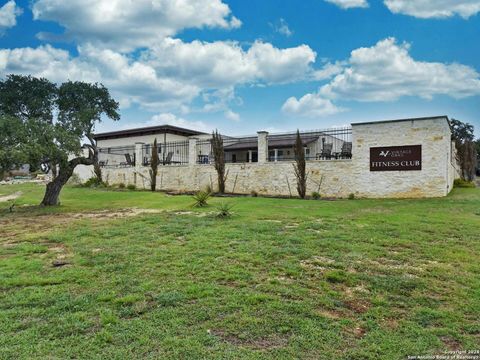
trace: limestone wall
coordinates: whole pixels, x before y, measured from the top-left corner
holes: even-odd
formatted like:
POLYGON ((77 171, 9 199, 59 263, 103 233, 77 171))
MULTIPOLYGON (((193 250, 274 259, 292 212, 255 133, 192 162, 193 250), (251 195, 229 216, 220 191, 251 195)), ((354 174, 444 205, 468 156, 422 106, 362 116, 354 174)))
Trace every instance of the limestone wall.
POLYGON ((433 118, 430 119, 406 120, 394 122, 381 122, 361 124, 353 124, 353 147, 352 151, 354 160, 353 175, 356 179, 355 184, 355 193, 362 197, 436 197, 445 196, 451 189, 448 174, 451 162, 451 135, 447 118, 433 118), (370 147, 383 146, 401 146, 404 145, 422 145, 422 171, 404 171, 370 172, 369 165, 370 147))
MULTIPOLYGON (((352 159, 344 160, 325 160, 307 161, 307 171, 308 175, 307 194, 317 192, 326 197, 346 197, 352 193, 357 197, 380 198, 440 197, 446 195, 452 189, 453 181, 458 175, 455 157, 455 149, 452 145, 449 125, 446 117, 438 118, 356 124, 352 124, 352 159), (370 148, 380 146, 402 146, 404 145, 422 145, 422 170, 370 172, 370 148)), ((293 162, 261 162, 255 163, 238 163, 225 165, 228 176, 226 184, 226 192, 249 194, 253 191, 267 195, 297 195, 296 184, 293 168, 293 162)), ((217 188, 216 172, 212 165, 195 164, 195 146, 191 143, 190 165, 180 165, 160 166, 157 181, 157 190, 195 191, 209 186, 217 188)), ((139 188, 149 188, 150 184, 148 167, 137 166, 122 168, 103 168, 104 179, 111 184, 134 184, 139 188)), ((259 142, 259 147, 267 148, 263 136, 259 142)))

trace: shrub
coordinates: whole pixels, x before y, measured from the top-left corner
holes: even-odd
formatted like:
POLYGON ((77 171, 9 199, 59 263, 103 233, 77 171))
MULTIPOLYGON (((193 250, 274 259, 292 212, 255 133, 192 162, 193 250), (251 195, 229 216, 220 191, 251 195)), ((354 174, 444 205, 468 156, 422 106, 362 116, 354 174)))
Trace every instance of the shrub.
POLYGON ((128 190, 136 190, 136 186, 133 184, 128 184, 127 187, 128 190))
POLYGON ((124 183, 119 183, 118 186, 119 189, 125 189, 125 187, 126 187, 124 183))
POLYGON ((83 185, 84 187, 93 188, 98 188, 107 187, 107 184, 96 177, 92 177, 86 181, 83 185))
POLYGON ((474 188, 476 187, 474 182, 468 181, 461 179, 455 179, 454 182, 454 187, 461 188, 474 188))
POLYGON ((73 173, 70 178, 67 182, 67 184, 72 185, 78 186, 82 184, 82 181, 80 177, 77 173, 73 173))
POLYGON ((252 190, 250 194, 251 194, 252 197, 258 197, 258 193, 254 190, 252 190))
POLYGON ((213 194, 213 190, 211 186, 212 185, 207 185, 205 188, 205 192, 207 192, 211 194, 213 194))
POLYGON ((320 193, 316 192, 312 192, 311 197, 313 198, 311 199, 318 200, 322 197, 321 196, 320 193))
POLYGON ((211 196, 211 192, 203 191, 198 191, 193 197, 195 201, 194 205, 192 206, 197 207, 204 207, 208 205, 208 200, 211 196))
POLYGON ((232 213, 231 210, 233 207, 233 205, 228 203, 221 203, 221 204, 217 206, 218 213, 215 215, 219 218, 226 218, 231 217, 232 213))
POLYGON ((349 201, 350 200, 354 200, 355 198, 355 194, 354 193, 350 193, 348 196, 349 201))

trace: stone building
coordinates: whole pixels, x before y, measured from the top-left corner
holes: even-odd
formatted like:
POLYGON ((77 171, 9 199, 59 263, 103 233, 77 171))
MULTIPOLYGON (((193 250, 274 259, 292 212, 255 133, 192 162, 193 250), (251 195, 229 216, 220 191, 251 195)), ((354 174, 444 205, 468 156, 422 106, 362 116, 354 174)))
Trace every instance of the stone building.
MULTIPOLYGON (((376 198, 390 198, 438 197, 448 195, 452 188, 454 179, 458 177, 455 147, 451 140, 451 132, 448 116, 431 117, 356 123, 344 128, 300 132, 307 161, 307 193, 317 192, 326 197, 346 197, 353 193, 356 197, 376 198)), ((149 188, 149 162, 153 140, 157 138, 160 162, 157 183, 158 190, 193 191, 209 186, 216 188, 216 173, 214 167, 209 134, 168 126, 155 127, 100 134, 96 135, 104 177, 110 184, 120 183, 133 184, 140 188, 149 188)), ((255 136, 243 137, 224 136, 224 145, 227 175, 226 192, 248 194, 255 192, 262 195, 283 196, 296 196, 296 181, 293 169, 294 158, 293 147, 297 134, 271 134, 261 130, 255 136)), ((77 172, 84 179, 91 176, 92 168, 78 167, 77 172)))

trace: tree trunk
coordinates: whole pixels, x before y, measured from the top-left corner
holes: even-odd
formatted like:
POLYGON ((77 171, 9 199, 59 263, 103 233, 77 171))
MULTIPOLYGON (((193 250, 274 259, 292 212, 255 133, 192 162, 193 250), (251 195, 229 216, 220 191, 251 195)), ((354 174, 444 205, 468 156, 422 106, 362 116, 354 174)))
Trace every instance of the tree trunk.
POLYGON ((88 158, 80 157, 71 160, 64 164, 60 164, 58 174, 51 182, 47 184, 46 189, 43 200, 40 205, 43 206, 52 206, 59 205, 59 196, 61 191, 63 187, 68 181, 72 175, 74 170, 76 166, 80 164, 87 165, 93 165, 93 158, 88 158))

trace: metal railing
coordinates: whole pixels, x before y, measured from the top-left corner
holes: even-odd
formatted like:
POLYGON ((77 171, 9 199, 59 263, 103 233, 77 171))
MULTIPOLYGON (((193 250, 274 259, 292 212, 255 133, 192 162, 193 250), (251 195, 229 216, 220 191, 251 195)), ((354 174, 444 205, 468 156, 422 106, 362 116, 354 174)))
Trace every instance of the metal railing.
MULTIPOLYGON (((185 141, 181 141, 158 143, 157 145, 159 161, 159 165, 183 165, 188 164, 189 158, 189 140, 185 141)), ((153 144, 143 144, 142 147, 142 166, 150 166, 152 157, 153 144)))
MULTIPOLYGON (((257 136, 231 137, 224 136, 223 139, 223 143, 225 155, 225 163, 258 162, 258 141, 257 136)), ((205 139, 203 140, 197 140, 196 147, 196 164, 212 164, 214 160, 212 145, 211 139, 205 139)))
POLYGON ((99 148, 98 151, 99 165, 102 167, 128 167, 135 166, 135 146, 119 146, 117 147, 113 147, 99 148))
MULTIPOLYGON (((321 160, 344 159, 352 159, 352 131, 351 127, 341 127, 321 130, 305 131, 300 132, 300 136, 302 140, 304 148, 306 160, 321 160)), ((295 151, 296 133, 289 133, 268 134, 268 161, 291 161, 295 160, 295 151)))

